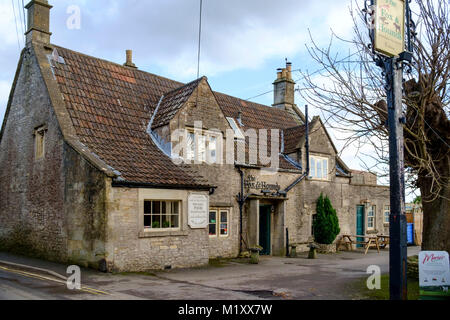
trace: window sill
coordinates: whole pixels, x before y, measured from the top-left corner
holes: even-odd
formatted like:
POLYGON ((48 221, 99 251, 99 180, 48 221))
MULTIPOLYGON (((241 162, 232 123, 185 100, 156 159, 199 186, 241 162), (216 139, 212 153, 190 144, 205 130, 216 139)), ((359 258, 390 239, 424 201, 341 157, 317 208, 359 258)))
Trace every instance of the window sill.
POLYGON ((379 232, 376 230, 367 230, 367 234, 376 234, 379 232))
POLYGON ((180 236, 188 236, 188 231, 176 230, 172 230, 174 231, 141 231, 139 234, 139 238, 148 238, 161 237, 180 236))

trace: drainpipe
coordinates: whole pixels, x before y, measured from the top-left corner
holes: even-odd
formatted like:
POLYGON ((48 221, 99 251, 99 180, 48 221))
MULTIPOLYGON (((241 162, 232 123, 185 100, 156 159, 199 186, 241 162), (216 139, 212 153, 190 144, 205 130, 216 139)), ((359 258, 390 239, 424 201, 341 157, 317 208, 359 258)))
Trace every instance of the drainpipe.
POLYGON ((243 207, 245 203, 244 190, 244 173, 241 168, 242 167, 238 167, 238 171, 240 175, 241 184, 240 187, 241 188, 240 192, 238 196, 239 209, 240 217, 240 228, 239 235, 240 233, 239 246, 239 256, 242 252, 242 247, 243 227, 243 207))
POLYGON ((305 133, 306 141, 305 145, 306 153, 306 171, 295 181, 283 191, 281 193, 286 195, 286 194, 307 177, 309 176, 310 172, 309 150, 309 126, 308 109, 308 105, 305 105, 305 115, 306 121, 305 128, 306 132, 305 133))

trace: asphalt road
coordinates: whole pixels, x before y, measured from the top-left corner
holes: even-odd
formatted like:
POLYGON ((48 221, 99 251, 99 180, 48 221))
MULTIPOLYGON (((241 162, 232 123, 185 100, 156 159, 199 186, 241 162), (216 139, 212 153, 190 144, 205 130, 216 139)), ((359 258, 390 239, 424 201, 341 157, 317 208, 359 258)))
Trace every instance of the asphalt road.
MULTIPOLYGON (((349 283, 367 276, 367 266, 378 265, 384 273, 388 272, 389 250, 384 250, 378 254, 374 250, 365 255, 360 252, 343 252, 333 255, 320 255, 318 260, 310 260, 303 256, 296 259, 277 257, 262 257, 260 264, 254 265, 232 261, 228 261, 221 265, 201 268, 165 271, 152 274, 105 274, 82 268, 82 281, 83 291, 68 290, 64 281, 42 273, 22 270, 11 267, 0 266, 0 300, 137 300, 141 299, 160 300, 247 300, 269 299, 318 300, 324 299, 339 300, 358 299, 349 283)), ((0 260, 6 260, 52 270, 63 276, 66 266, 52 263, 7 255, 0 253, 0 260)), ((418 254, 419 248, 412 247, 408 251, 409 255, 418 254)))

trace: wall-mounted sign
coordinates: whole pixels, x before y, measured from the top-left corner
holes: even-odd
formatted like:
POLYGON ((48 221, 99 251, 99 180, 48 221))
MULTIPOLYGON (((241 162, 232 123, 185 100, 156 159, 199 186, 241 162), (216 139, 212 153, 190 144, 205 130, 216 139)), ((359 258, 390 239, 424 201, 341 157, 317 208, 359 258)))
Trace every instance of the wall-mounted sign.
POLYGON ((202 194, 190 194, 188 198, 188 225, 193 229, 199 229, 206 228, 208 225, 209 203, 209 196, 202 194))
POLYGON ((422 251, 419 255, 419 272, 420 292, 421 296, 450 296, 449 288, 450 286, 450 277, 449 256, 447 252, 443 251, 422 251))
POLYGON ((244 187, 248 189, 253 189, 261 191, 262 190, 276 191, 280 191, 281 187, 278 183, 274 184, 270 184, 266 182, 262 181, 258 181, 256 177, 249 175, 244 181, 244 187))
POLYGON ((405 51, 405 4, 404 0, 376 0, 375 17, 375 40, 374 47, 376 51, 391 57, 396 56, 405 51))

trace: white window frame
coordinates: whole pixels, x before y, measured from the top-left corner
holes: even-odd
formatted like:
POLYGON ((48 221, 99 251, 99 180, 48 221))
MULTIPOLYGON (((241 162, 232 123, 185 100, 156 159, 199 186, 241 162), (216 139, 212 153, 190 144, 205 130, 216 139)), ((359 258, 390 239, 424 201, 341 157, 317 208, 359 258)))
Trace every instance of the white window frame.
POLYGON ((329 158, 317 156, 310 156, 310 179, 316 180, 329 181, 329 158), (318 176, 319 166, 321 173, 321 177, 318 176), (325 160, 326 162, 326 168, 323 166, 324 162, 325 160))
MULTIPOLYGON (((221 238, 228 238, 230 235, 230 224, 231 210, 228 208, 210 208, 209 213, 210 215, 213 211, 215 214, 215 234, 213 235, 209 235, 210 239, 221 238), (227 219, 226 225, 227 227, 227 234, 222 236, 221 231, 221 224, 222 226, 221 215, 222 213, 226 213, 227 219)), ((210 229, 211 221, 210 217, 208 215, 208 234, 210 229)))
POLYGON ((220 158, 220 144, 219 140, 221 137, 219 133, 210 131, 205 131, 199 132, 192 130, 188 129, 186 138, 187 138, 186 144, 187 148, 185 158, 184 156, 185 161, 198 161, 204 163, 208 162, 214 164, 218 164, 219 162, 218 155, 220 158), (214 148, 210 149, 213 144, 214 148), (211 154, 214 152, 214 155, 211 154), (209 151, 209 155, 207 154, 209 151))
POLYGON ((390 222, 390 205, 385 205, 384 208, 383 214, 384 224, 389 224, 390 222))
MULTIPOLYGON (((181 230, 182 216, 182 204, 183 204, 181 200, 175 200, 153 199, 145 199, 144 202, 142 220, 143 228, 145 232, 158 232, 173 231, 177 231, 181 230), (178 216, 178 227, 171 227, 165 228, 161 225, 163 217, 162 215, 169 216, 169 222, 172 216, 178 216), (160 215, 160 226, 154 229, 152 225, 148 226, 145 225, 145 218, 150 215, 150 222, 153 223, 151 217, 155 215, 160 215), (153 207, 154 202, 160 202, 160 206, 164 201, 166 204, 166 212, 164 215, 162 212, 158 214, 152 213, 153 207), (145 202, 151 202, 150 214, 145 212, 145 202), (178 203, 178 213, 176 214, 172 213, 172 207, 173 203, 178 203), (170 205, 169 214, 168 211, 168 205, 170 205)), ((159 210, 162 211, 162 209, 159 210)))
POLYGON ((226 118, 234 132, 235 136, 235 139, 241 140, 245 140, 245 137, 241 130, 237 124, 234 118, 228 117, 226 118))
POLYGON ((376 222, 376 206, 374 205, 371 206, 370 205, 367 211, 367 230, 371 230, 369 231, 375 230, 376 222), (372 226, 370 226, 371 222, 372 220, 372 226))

